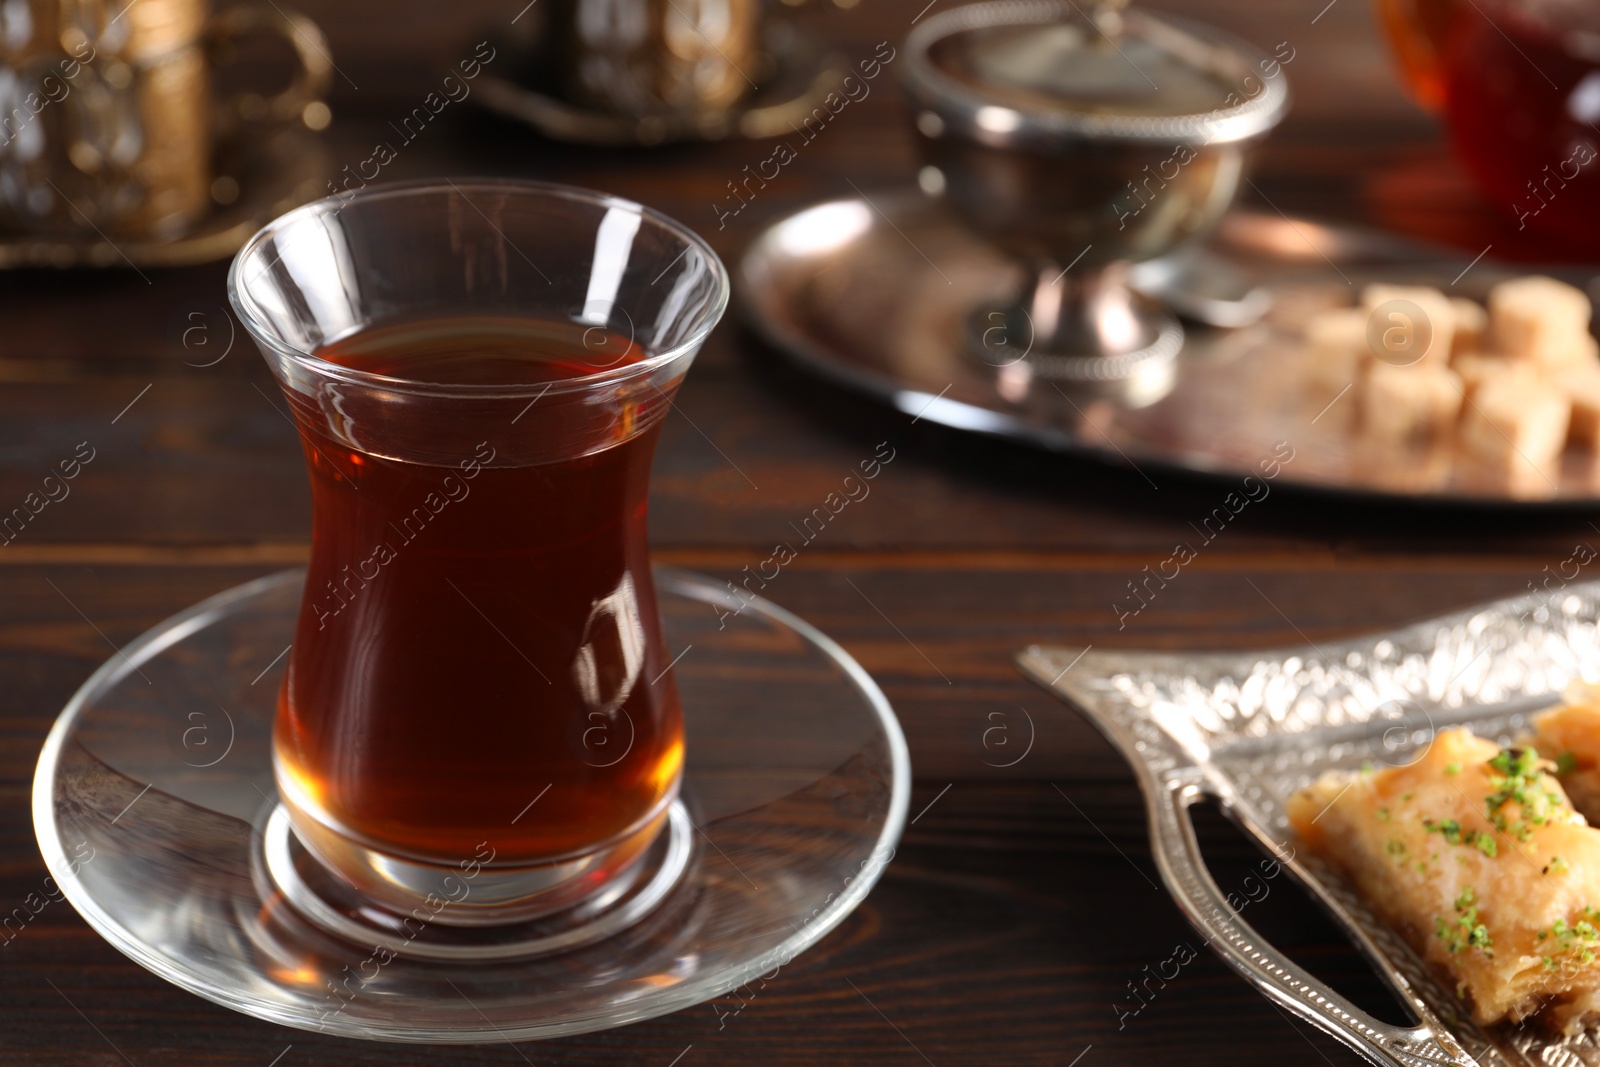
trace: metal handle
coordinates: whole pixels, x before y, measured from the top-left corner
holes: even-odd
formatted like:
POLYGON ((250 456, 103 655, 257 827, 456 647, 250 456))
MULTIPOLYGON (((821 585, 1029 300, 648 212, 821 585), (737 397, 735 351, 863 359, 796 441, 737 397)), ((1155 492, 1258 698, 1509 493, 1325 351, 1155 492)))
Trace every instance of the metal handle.
POLYGON ((1201 797, 1212 794, 1198 774, 1152 784, 1144 791, 1148 801, 1153 852, 1160 874, 1188 919, 1219 954, 1277 1004, 1285 1007, 1373 1062, 1388 1067, 1481 1067, 1442 1026, 1401 1027, 1383 1023, 1361 1010, 1301 968, 1244 922, 1214 881, 1206 868, 1188 810, 1201 797))
POLYGON ((206 28, 206 50, 214 57, 225 46, 238 38, 257 33, 281 36, 293 47, 300 68, 289 87, 266 99, 254 92, 242 92, 226 103, 221 112, 225 128, 247 123, 296 121, 306 116, 306 106, 323 101, 331 84, 333 68, 326 40, 319 27, 305 16, 273 6, 246 5, 233 7, 212 16, 206 28))

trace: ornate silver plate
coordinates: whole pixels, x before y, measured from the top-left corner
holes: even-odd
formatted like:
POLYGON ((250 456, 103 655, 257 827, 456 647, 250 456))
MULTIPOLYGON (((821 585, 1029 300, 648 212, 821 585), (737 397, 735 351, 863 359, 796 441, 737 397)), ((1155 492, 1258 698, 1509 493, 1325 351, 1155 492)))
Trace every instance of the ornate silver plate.
POLYGON ((1317 384, 1302 331, 1305 320, 1319 308, 1349 305, 1369 281, 1427 284, 1481 300, 1491 285, 1513 274, 1548 272, 1600 295, 1592 268, 1505 267, 1492 261, 1379 233, 1262 213, 1232 212, 1206 244, 1207 267, 1187 282, 1189 301, 1175 301, 1160 277, 1161 260, 1141 266, 1133 281, 1175 305, 1202 303, 1224 273, 1269 295, 1271 308, 1260 321, 1234 330, 1192 325, 1171 374, 1117 394, 1099 395, 1043 380, 1019 387, 1007 380, 1006 354, 1024 351, 1030 339, 1004 336, 1006 328, 982 321, 981 307, 1013 298, 1024 283, 1020 267, 970 233, 934 201, 915 190, 890 190, 816 204, 779 219, 755 238, 737 267, 735 284, 746 319, 763 337, 807 370, 930 422, 1137 469, 1154 480, 1171 471, 1240 480, 1283 441, 1295 450, 1279 482, 1345 494, 1463 503, 1577 506, 1600 504, 1600 461, 1573 450, 1553 469, 1478 470, 1460 461, 1448 446, 1383 447, 1352 431, 1355 389, 1329 402, 1337 385, 1317 384), (990 361, 969 353, 967 337, 981 332, 990 361))
POLYGON ((1169 654, 1030 647, 1017 656, 1024 673, 1077 708, 1121 750, 1132 766, 1146 797, 1154 858, 1164 882, 1186 916, 1220 954, 1274 1002, 1313 1023, 1375 1063, 1397 1067, 1452 1064, 1486 1067, 1572 1067, 1600 1062, 1600 1035, 1594 1031, 1563 1039, 1535 1024, 1479 1029, 1461 1003, 1395 931, 1378 921, 1336 869, 1296 846, 1285 812, 1286 798, 1326 770, 1410 762, 1439 730, 1460 724, 1504 745, 1525 730, 1530 714, 1556 703, 1570 680, 1600 677, 1600 583, 1587 583, 1480 607, 1384 634, 1316 646, 1253 653, 1169 654), (1410 1028, 1383 1023, 1356 1007, 1261 938, 1215 884, 1204 864, 1187 809, 1212 796, 1233 819, 1291 871, 1347 932, 1418 1020, 1410 1028))

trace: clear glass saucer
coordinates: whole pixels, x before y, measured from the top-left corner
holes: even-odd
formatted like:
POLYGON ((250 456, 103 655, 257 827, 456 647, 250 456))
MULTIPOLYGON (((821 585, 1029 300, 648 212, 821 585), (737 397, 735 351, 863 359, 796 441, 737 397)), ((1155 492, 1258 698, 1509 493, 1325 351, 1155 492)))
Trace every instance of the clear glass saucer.
MULTIPOLYGON (((642 881, 625 922, 567 916, 565 932, 532 931, 539 954, 474 956, 432 951, 406 930, 364 941, 335 934, 289 905, 274 876, 294 861, 274 834, 271 722, 303 583, 303 570, 283 572, 228 590, 160 623, 102 665, 66 705, 42 749, 32 792, 36 834, 47 865, 69 901, 104 938, 148 970, 207 999, 261 1019, 308 1030, 366 1039, 445 1043, 535 1039, 595 1031, 668 1013, 714 998, 784 964, 830 931, 864 898, 891 857, 906 817, 911 769, 902 732, 885 697, 863 669, 832 640, 786 611, 693 574, 656 569, 662 623, 683 704, 688 754, 679 810, 657 848, 665 865, 684 864, 681 876, 642 881), (602 924, 605 937, 582 944, 590 921, 602 924)), ((440 730, 471 728, 466 714, 439 722, 440 730)))

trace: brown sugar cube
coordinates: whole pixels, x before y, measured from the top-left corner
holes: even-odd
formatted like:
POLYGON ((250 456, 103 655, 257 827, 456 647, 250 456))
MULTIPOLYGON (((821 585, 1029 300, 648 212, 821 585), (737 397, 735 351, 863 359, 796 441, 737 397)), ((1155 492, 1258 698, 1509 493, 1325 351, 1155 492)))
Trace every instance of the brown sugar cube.
POLYGON ((1510 357, 1554 369, 1570 366, 1594 358, 1593 340, 1588 331, 1592 310, 1589 298, 1582 290, 1548 277, 1527 276, 1501 283, 1491 290, 1488 300, 1491 339, 1496 350, 1510 357))
POLYGON ((1586 330, 1571 340, 1572 350, 1571 357, 1573 366, 1579 368, 1586 368, 1592 366, 1600 365, 1600 341, 1586 330))
POLYGON ((1369 316, 1369 326, 1382 348, 1373 348, 1375 359, 1393 364, 1424 364, 1442 366, 1448 363, 1454 337, 1455 309, 1451 300, 1432 287, 1371 284, 1362 291, 1362 307, 1369 316), (1427 348, 1419 353, 1411 347, 1425 337, 1427 348), (1392 306, 1395 301, 1402 302, 1402 306, 1392 306), (1370 321, 1376 315, 1381 321, 1370 321))
POLYGON ((1559 493, 1557 464, 1553 461, 1538 465, 1526 462, 1514 453, 1507 453, 1505 458, 1487 461, 1468 453, 1458 456, 1451 480, 1454 485, 1477 492, 1508 496, 1515 499, 1547 499, 1559 493))
POLYGON ((1488 314, 1485 308, 1473 300, 1462 298, 1451 298, 1450 302, 1454 313, 1451 352, 1452 359, 1469 352, 1481 351, 1485 346, 1488 329, 1488 314))
POLYGON ((1509 373, 1492 376, 1481 382, 1463 413, 1459 437, 1462 449, 1482 462, 1505 471, 1525 464, 1541 469, 1562 453, 1567 437, 1572 404, 1556 386, 1530 374, 1509 373))
POLYGON ((1340 308, 1318 312, 1309 319, 1305 328, 1310 357, 1308 380, 1319 392, 1338 393, 1356 382, 1372 356, 1367 346, 1366 330, 1367 316, 1362 310, 1355 308, 1340 308))
POLYGON ((1540 375, 1538 370, 1525 363, 1514 361, 1498 355, 1477 351, 1460 353, 1452 358, 1451 369, 1460 377, 1467 398, 1472 398, 1485 380, 1495 376, 1511 374, 1528 376, 1537 379, 1540 375))
POLYGON ((1576 367, 1563 372, 1557 379, 1558 384, 1570 401, 1569 443, 1593 449, 1600 445, 1600 365, 1576 367))
POLYGON ((1568 370, 1600 365, 1600 343, 1585 329, 1556 334, 1549 334, 1542 340, 1536 356, 1525 361, 1542 372, 1550 374, 1559 374, 1568 370))
POLYGON ((1398 442, 1446 435, 1456 422, 1463 402, 1463 386, 1460 378, 1452 370, 1422 365, 1399 367, 1376 361, 1368 369, 1363 381, 1361 397, 1362 426, 1366 435, 1387 441, 1398 442))
POLYGON ((1359 470, 1369 486, 1392 492, 1425 493, 1446 488, 1452 480, 1455 464, 1453 442, 1447 438, 1397 442, 1358 433, 1349 438, 1346 445, 1348 458, 1353 469, 1359 470))

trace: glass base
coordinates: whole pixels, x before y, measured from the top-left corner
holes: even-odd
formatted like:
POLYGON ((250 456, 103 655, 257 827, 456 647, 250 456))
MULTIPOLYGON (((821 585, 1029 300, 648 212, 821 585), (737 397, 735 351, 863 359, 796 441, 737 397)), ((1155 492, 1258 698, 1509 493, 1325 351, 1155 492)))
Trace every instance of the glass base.
POLYGON ((362 896, 320 862, 296 837, 286 808, 280 803, 268 817, 254 859, 270 880, 270 885, 303 917, 326 932, 361 945, 370 944, 418 959, 473 961, 523 959, 563 952, 604 940, 633 924, 661 903, 685 873, 692 850, 692 826, 682 803, 672 804, 663 833, 658 834, 643 856, 578 902, 557 913, 509 923, 497 909, 493 925, 449 923, 450 911, 466 903, 485 871, 470 879, 457 874, 452 888, 420 899, 411 911, 397 911, 362 896))
MULTIPOLYGON (((326 869, 319 880, 307 876, 306 885, 325 885, 328 893, 364 898, 364 905, 402 916, 423 907, 432 924, 448 926, 500 926, 544 918, 579 908, 598 897, 614 898, 618 884, 638 879, 638 867, 668 824, 676 803, 672 795, 625 834, 582 855, 526 867, 486 867, 475 864, 451 866, 401 858, 376 850, 327 826, 298 806, 283 787, 284 777, 279 775, 279 809, 268 823, 266 858, 279 858, 268 869, 281 890, 295 868, 284 861, 281 843, 289 839, 312 862, 326 869), (448 902, 436 910, 427 906, 432 899, 448 902)), ((287 893, 291 901, 311 900, 304 886, 299 895, 287 893)))
POLYGON ((302 1029, 379 1040, 450 1043, 520 1040, 594 1031, 672 1012, 714 998, 790 962, 859 905, 891 857, 906 816, 911 771, 903 737, 888 703, 864 671, 827 637, 780 608, 697 576, 662 569, 655 573, 662 620, 684 709, 687 761, 679 800, 640 859, 601 889, 555 914, 491 926, 442 920, 457 903, 444 896, 407 914, 380 906, 330 877, 297 840, 272 785, 271 733, 276 694, 298 607, 304 572, 285 572, 222 593, 158 625, 101 667, 67 704, 41 752, 33 793, 35 829, 45 861, 69 901, 113 946, 170 982, 246 1014, 302 1029))

